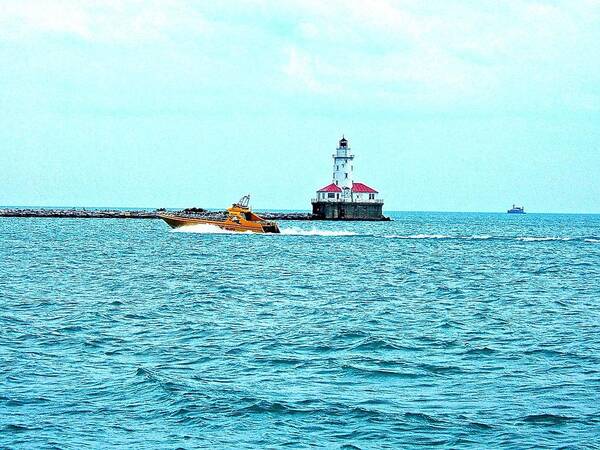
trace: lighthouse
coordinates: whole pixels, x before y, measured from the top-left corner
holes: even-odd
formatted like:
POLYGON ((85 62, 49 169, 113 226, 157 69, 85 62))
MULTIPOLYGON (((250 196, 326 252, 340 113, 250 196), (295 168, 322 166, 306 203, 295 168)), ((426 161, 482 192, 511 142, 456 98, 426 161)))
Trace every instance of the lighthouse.
POLYGON ((333 183, 342 189, 342 198, 347 199, 352 188, 353 174, 353 164, 354 156, 351 150, 348 146, 348 142, 343 135, 335 152, 333 155, 333 183))
POLYGON ((342 136, 333 155, 333 168, 332 183, 318 190, 312 202, 313 215, 317 218, 333 220, 389 220, 382 215, 383 200, 378 197, 379 192, 363 183, 354 181, 354 156, 346 138, 342 136))

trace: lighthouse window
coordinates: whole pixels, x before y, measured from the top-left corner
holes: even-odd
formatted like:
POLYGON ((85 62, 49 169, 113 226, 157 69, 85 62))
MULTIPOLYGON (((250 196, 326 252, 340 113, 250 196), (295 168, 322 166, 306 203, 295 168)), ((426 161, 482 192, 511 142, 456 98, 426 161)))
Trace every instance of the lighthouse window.
POLYGON ((335 194, 333 193, 329 193, 327 194, 328 198, 335 198, 335 194))
POLYGON ((347 180, 348 176, 348 173, 345 173, 345 177, 347 180))
POLYGON ((369 194, 369 199, 371 199, 371 200, 375 198, 375 194, 369 194))
POLYGON ((339 170, 339 165, 337 165, 336 168, 336 170, 340 171, 339 170))

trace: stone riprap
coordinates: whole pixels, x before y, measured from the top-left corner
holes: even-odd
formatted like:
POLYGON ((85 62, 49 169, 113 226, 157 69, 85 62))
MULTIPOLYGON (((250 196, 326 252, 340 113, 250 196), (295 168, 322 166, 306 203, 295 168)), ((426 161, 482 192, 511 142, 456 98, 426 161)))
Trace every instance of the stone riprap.
POLYGON ((63 209, 59 208, 53 209, 6 208, 0 210, 0 217, 21 217, 26 218, 30 217, 43 218, 116 218, 123 219, 127 218, 138 219, 153 219, 157 218, 157 211, 141 210, 121 210, 99 209, 63 209))
MULTIPOLYGON (((53 209, 45 208, 36 209, 26 208, 6 208, 0 210, 0 217, 45 218, 105 218, 128 219, 158 219, 160 213, 166 213, 179 215, 187 217, 203 218, 216 220, 225 218, 225 211, 210 211, 200 208, 190 208, 180 211, 160 209, 156 210, 121 210, 99 209, 65 209, 57 208, 53 209)), ((259 212, 258 214, 262 217, 269 220, 315 220, 318 219, 309 213, 287 213, 259 212)))

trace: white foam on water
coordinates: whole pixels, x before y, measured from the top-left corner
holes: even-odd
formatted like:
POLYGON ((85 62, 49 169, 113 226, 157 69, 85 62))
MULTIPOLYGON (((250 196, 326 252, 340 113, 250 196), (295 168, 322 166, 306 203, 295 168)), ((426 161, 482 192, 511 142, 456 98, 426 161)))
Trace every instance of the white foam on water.
POLYGON ((517 237, 516 240, 526 242, 548 241, 570 241, 571 239, 572 238, 564 237, 517 237))
POLYGON ((402 239, 453 239, 476 240, 485 240, 493 238, 493 236, 489 235, 458 236, 454 236, 439 234, 418 234, 414 235, 388 235, 384 236, 385 238, 402 239))
MULTIPOLYGON (((185 233, 214 234, 263 234, 261 233, 253 233, 252 231, 240 232, 225 230, 215 225, 207 224, 196 224, 192 225, 187 225, 171 230, 172 232, 185 233)), ((280 229, 280 235, 287 235, 310 236, 354 236, 358 234, 350 231, 320 230, 316 229, 306 230, 295 227, 290 228, 284 228, 280 229)), ((267 233, 264 235, 277 236, 277 234, 267 233)))
POLYGON ((319 230, 314 228, 310 230, 305 230, 300 228, 294 227, 289 228, 281 228, 280 231, 282 235, 288 235, 311 236, 355 236, 359 234, 355 232, 342 230, 338 231, 334 230, 319 230))
POLYGON ((223 229, 215 225, 207 224, 195 224, 191 225, 187 225, 171 230, 172 232, 183 233, 188 233, 211 234, 237 234, 238 232, 223 229))
POLYGON ((418 234, 416 235, 386 235, 385 238, 396 239, 447 239, 452 238, 452 237, 448 235, 434 234, 418 234))
POLYGON ((600 239, 587 238, 589 239, 584 239, 585 242, 592 243, 600 243, 600 239))

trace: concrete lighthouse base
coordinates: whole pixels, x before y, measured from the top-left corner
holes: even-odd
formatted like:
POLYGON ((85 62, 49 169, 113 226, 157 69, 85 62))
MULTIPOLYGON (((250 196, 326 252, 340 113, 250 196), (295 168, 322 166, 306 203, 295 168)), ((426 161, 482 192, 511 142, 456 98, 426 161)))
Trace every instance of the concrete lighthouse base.
POLYGON ((383 203, 351 202, 336 202, 326 201, 328 202, 312 201, 312 213, 314 218, 324 220, 352 220, 375 221, 386 221, 391 219, 384 216, 382 212, 383 203))

